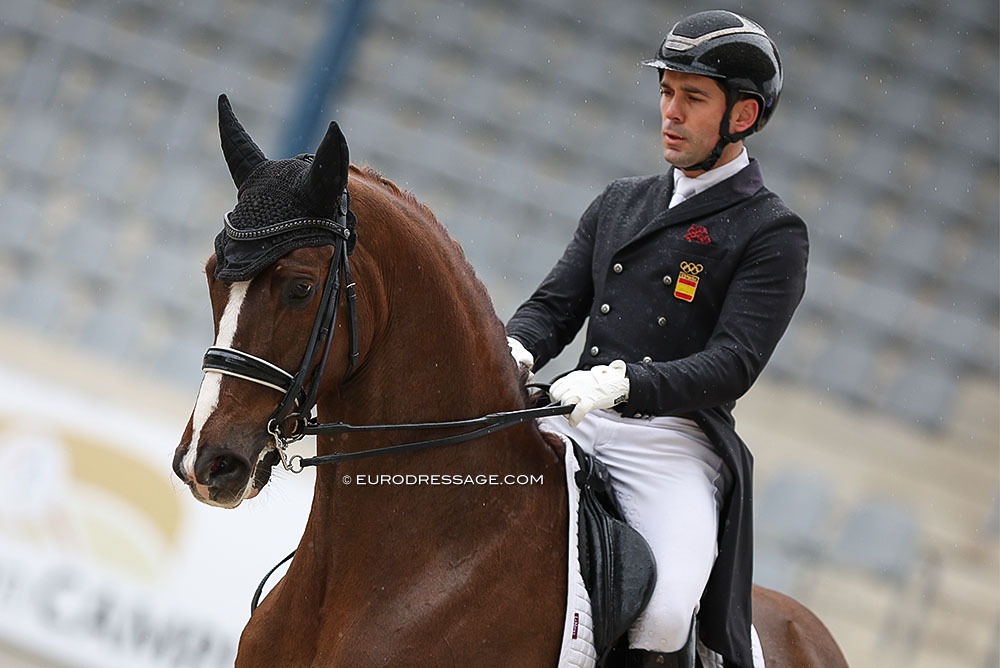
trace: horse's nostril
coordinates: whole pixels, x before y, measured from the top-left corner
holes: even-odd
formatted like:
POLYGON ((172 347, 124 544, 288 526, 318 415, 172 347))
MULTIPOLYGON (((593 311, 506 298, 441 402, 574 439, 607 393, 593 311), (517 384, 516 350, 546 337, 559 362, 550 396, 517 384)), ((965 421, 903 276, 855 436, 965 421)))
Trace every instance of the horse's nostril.
POLYGON ((233 464, 230 458, 223 456, 217 456, 212 462, 210 468, 210 476, 215 477, 219 475, 223 475, 233 468, 233 464))
POLYGON ((232 482, 237 484, 241 483, 243 478, 249 475, 250 466, 242 457, 227 453, 222 453, 208 459, 203 480, 205 484, 218 485, 232 482))

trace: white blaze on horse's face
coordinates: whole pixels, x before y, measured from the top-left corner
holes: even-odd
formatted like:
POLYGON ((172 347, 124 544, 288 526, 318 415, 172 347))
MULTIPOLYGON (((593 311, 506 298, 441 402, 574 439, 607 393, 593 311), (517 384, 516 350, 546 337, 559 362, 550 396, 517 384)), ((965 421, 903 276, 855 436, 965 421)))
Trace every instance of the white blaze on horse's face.
MULTIPOLYGON (((201 434, 205 425, 217 408, 224 376, 217 373, 205 373, 192 415, 192 430, 191 441, 182 461, 182 468, 198 497, 208 503, 212 503, 207 488, 197 482, 195 475, 195 466, 201 434)), ((251 281, 232 282, 224 311, 219 321, 218 332, 214 346, 227 348, 233 345, 238 327, 240 315, 251 281)), ((252 478, 248 481, 244 499, 252 489, 252 478)))

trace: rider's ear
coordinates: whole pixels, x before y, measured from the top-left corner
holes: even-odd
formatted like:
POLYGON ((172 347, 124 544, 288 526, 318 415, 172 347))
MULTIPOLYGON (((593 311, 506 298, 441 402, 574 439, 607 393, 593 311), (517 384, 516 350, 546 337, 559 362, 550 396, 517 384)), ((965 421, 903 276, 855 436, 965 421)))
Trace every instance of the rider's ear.
POLYGON ((309 197, 320 208, 326 210, 335 210, 342 193, 347 184, 349 161, 349 152, 346 139, 336 122, 331 122, 326 134, 315 154, 309 173, 309 197))
POLYGON ((760 104, 758 100, 750 95, 737 101, 734 106, 730 118, 730 132, 736 134, 742 133, 753 127, 760 113, 760 104))
POLYGON ((239 189, 252 170, 266 160, 265 155, 250 137, 236 117, 227 96, 223 93, 218 99, 219 126, 223 152, 232 177, 237 188, 239 189))

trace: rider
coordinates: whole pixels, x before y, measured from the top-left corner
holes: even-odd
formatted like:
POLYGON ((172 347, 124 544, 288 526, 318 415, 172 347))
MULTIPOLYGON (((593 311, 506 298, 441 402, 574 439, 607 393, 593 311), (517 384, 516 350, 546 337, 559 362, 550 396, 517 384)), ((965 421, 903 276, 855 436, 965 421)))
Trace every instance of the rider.
POLYGON ((630 666, 693 666, 688 640, 697 614, 697 635, 730 666, 752 667, 750 634, 752 559, 752 455, 735 431, 732 411, 736 400, 750 388, 772 354, 804 292, 808 246, 805 223, 764 186, 758 161, 748 158, 743 139, 764 127, 774 112, 782 87, 781 63, 774 43, 758 24, 728 11, 703 11, 674 24, 655 57, 641 63, 659 72, 663 158, 673 166, 665 174, 616 180, 588 207, 561 259, 506 326, 513 355, 523 365, 538 370, 569 343, 589 316, 585 346, 577 368, 551 385, 553 400, 577 406, 567 418, 547 418, 541 427, 570 436, 607 465, 628 521, 647 539, 658 561, 658 580, 649 605, 628 634, 630 666))

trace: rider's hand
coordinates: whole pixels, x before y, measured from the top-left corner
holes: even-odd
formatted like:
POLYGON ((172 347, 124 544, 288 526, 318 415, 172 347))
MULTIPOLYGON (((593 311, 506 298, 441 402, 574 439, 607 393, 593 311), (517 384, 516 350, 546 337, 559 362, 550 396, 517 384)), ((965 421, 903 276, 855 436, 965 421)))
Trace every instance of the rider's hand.
POLYGON ((511 355, 519 367, 525 367, 531 377, 530 371, 533 369, 534 359, 531 353, 525 348, 521 342, 511 337, 507 337, 507 340, 511 355))
POLYGON ((549 393, 553 400, 563 405, 575 405, 575 409, 566 417, 574 428, 587 413, 593 410, 610 408, 627 400, 629 392, 629 380, 626 374, 626 364, 620 360, 615 360, 609 365, 596 366, 588 370, 573 371, 554 382, 551 386, 549 393))

